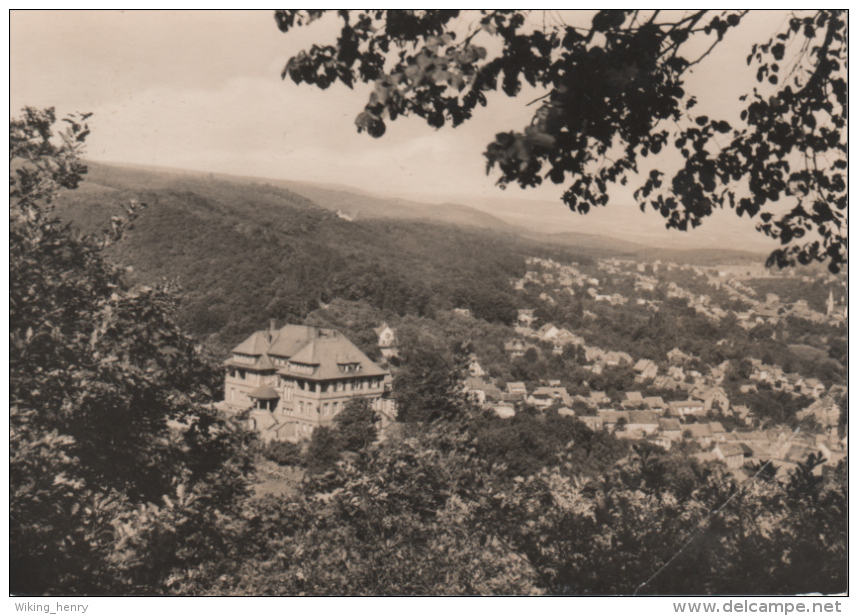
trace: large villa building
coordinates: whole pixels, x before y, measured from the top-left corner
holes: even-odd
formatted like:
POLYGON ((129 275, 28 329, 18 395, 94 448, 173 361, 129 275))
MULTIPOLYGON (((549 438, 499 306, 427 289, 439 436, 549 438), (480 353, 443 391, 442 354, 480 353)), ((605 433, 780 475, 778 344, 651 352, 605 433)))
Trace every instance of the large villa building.
POLYGON ((390 372, 379 367, 337 330, 298 325, 288 325, 278 330, 273 322, 267 331, 257 331, 233 349, 231 357, 226 361, 224 409, 233 412, 248 411, 250 426, 258 431, 264 440, 296 440, 309 437, 316 427, 329 425, 351 399, 367 398, 383 424, 394 416, 393 402, 384 395, 389 388, 390 372))

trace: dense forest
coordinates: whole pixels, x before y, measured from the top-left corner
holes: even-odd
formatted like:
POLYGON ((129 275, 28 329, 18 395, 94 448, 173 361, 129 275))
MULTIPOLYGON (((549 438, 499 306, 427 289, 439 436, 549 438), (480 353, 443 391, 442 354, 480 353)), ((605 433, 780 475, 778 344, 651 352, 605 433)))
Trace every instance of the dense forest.
POLYGON ((97 229, 126 201, 133 199, 146 205, 131 231, 105 253, 112 261, 135 268, 131 280, 148 283, 170 278, 185 290, 181 311, 181 323, 197 336, 217 335, 213 343, 223 350, 272 318, 300 323, 314 309, 337 298, 364 301, 387 315, 433 316, 438 310, 465 308, 486 321, 511 324, 516 314, 509 279, 523 275, 525 255, 565 256, 587 261, 590 257, 560 247, 551 248, 510 235, 450 225, 380 219, 347 221, 285 188, 93 164, 80 190, 62 197, 57 212, 86 231, 97 229))

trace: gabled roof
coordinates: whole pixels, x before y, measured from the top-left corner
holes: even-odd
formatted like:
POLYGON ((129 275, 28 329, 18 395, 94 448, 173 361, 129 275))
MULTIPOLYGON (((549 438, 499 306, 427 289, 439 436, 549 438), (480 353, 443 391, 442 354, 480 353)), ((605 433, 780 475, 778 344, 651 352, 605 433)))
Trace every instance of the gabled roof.
POLYGON ((746 452, 750 454, 751 450, 738 443, 720 443, 716 446, 724 457, 739 455, 744 456, 746 452))
POLYGON ((702 408, 703 405, 702 402, 695 400, 685 400, 681 401, 672 401, 668 404, 672 408, 682 408, 691 406, 696 407, 702 408))
POLYGON ((634 365, 633 370, 638 371, 643 371, 654 365, 655 365, 653 361, 648 359, 639 359, 634 365))
POLYGON ((658 420, 659 428, 663 431, 681 431, 682 426, 679 420, 675 418, 659 418, 658 420))
POLYGON ((683 427, 683 431, 687 431, 691 434, 692 438, 699 438, 710 437, 712 436, 712 432, 709 424, 685 424, 683 427))
POLYGON ((556 386, 539 386, 534 390, 534 394, 543 394, 563 397, 568 396, 568 391, 564 387, 556 386))
POLYGON ((393 332, 394 331, 396 331, 387 324, 387 322, 382 322, 380 326, 374 329, 375 333, 379 335, 387 329, 389 329, 393 332))
POLYGON ((629 418, 629 412, 627 411, 610 410, 598 410, 597 415, 606 423, 617 423, 620 419, 624 419, 628 424, 629 418))
POLYGON ((632 411, 628 411, 628 422, 631 424, 658 424, 658 417, 656 413, 652 411, 630 410, 632 411))

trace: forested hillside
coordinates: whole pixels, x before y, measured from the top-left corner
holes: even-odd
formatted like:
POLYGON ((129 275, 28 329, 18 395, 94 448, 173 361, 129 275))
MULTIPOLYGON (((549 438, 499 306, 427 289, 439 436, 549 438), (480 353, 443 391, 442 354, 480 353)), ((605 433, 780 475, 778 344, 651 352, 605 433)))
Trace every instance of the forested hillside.
POLYGON ((58 212, 84 230, 99 229, 121 204, 135 198, 146 205, 132 230, 108 252, 110 259, 133 268, 132 279, 149 283, 165 278, 174 280, 186 291, 180 313, 183 324, 197 336, 210 336, 215 347, 228 347, 270 318, 299 322, 316 308, 337 298, 364 301, 388 315, 432 315, 438 310, 466 307, 476 316, 492 322, 511 323, 516 311, 509 280, 525 273, 524 255, 560 255, 586 262, 589 257, 506 234, 437 223, 383 219, 348 221, 289 190, 268 185, 226 181, 211 177, 92 164, 80 190, 65 194, 58 212))

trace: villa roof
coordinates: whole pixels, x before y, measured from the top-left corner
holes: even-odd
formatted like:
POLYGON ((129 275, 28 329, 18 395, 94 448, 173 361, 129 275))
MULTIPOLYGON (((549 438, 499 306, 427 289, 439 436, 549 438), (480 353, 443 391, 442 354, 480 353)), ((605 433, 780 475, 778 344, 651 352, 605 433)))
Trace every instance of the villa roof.
MULTIPOLYGON (((311 377, 319 380, 341 378, 345 376, 382 376, 389 373, 376 365, 349 340, 334 330, 327 330, 325 335, 310 341, 290 359, 290 364, 300 364, 314 367, 311 377), (343 366, 358 364, 357 372, 345 372, 343 366)), ((278 371, 283 374, 292 374, 296 372, 287 367, 278 371)))
POLYGON ((288 325, 275 332, 272 338, 270 346, 267 350, 267 354, 286 358, 290 358, 303 348, 307 342, 318 336, 320 331, 325 331, 314 327, 299 325, 288 325))
MULTIPOLYGON (((257 356, 256 362, 250 364, 238 363, 232 360, 227 361, 227 365, 256 370, 273 370, 277 368, 269 357, 272 356, 289 359, 289 364, 299 364, 312 367, 312 373, 306 374, 301 370, 301 375, 316 380, 334 379, 349 376, 383 376, 389 373, 373 362, 349 340, 336 330, 299 325, 287 325, 279 330, 256 332, 232 350, 234 354, 257 356), (346 364, 357 367, 352 371, 343 369, 346 364)), ((291 370, 288 365, 279 369, 280 374, 296 374, 300 370, 291 370)))
POLYGON ((270 343, 268 338, 269 334, 267 331, 257 331, 232 350, 234 354, 238 354, 255 356, 259 356, 266 352, 270 343))

